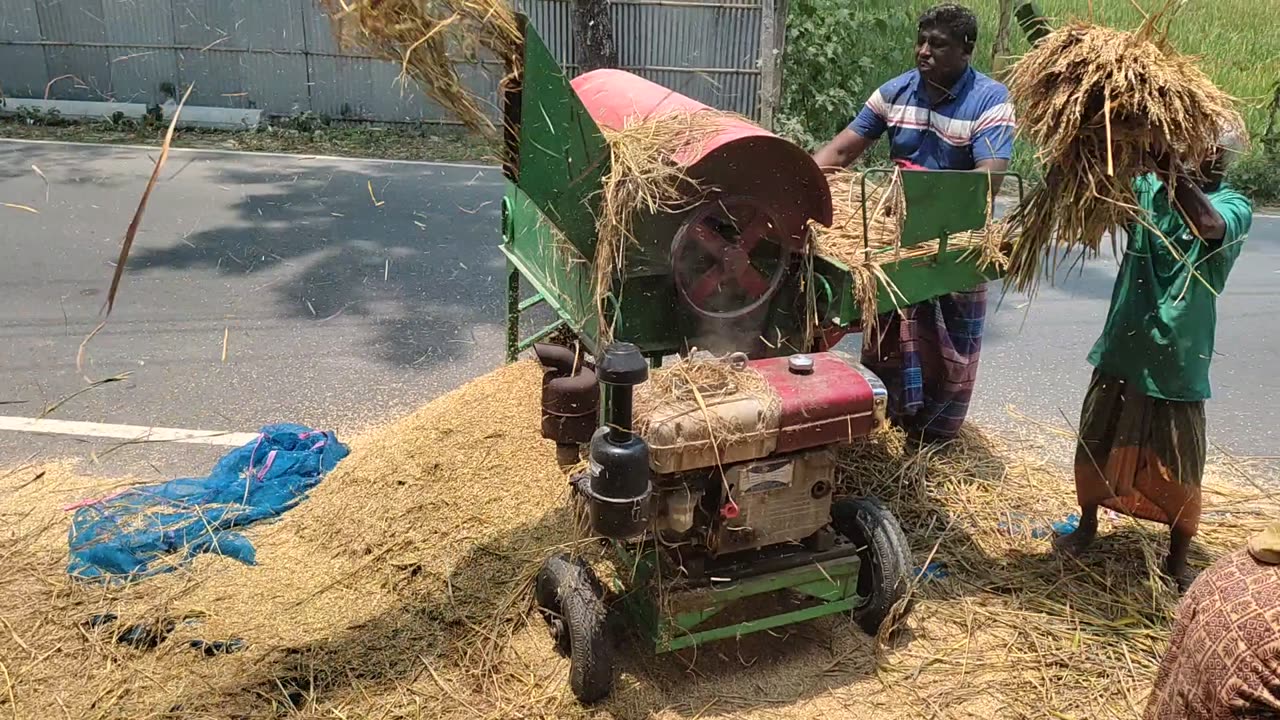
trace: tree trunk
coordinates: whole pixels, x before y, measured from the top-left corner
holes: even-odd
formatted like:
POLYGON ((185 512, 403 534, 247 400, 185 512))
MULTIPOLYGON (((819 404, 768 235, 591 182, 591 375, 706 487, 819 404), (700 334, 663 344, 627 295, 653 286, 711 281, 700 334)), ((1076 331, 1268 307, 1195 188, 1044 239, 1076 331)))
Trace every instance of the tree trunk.
POLYGON ((578 57, 579 72, 583 73, 602 68, 613 68, 618 66, 618 59, 609 10, 609 0, 575 0, 576 26, 575 38, 578 57))

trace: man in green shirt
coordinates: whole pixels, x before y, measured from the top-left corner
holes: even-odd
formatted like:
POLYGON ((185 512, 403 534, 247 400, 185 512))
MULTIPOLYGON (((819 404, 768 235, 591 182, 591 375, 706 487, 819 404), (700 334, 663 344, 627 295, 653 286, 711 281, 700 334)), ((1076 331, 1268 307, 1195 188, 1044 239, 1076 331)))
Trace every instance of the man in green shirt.
POLYGON ((1223 183, 1224 171, 1244 147, 1241 132, 1225 132, 1215 152, 1196 172, 1184 172, 1164 153, 1155 158, 1162 172, 1141 177, 1134 184, 1144 220, 1127 228, 1128 239, 1104 329, 1087 359, 1096 368, 1083 403, 1075 465, 1075 485, 1082 510, 1079 528, 1055 541, 1060 549, 1075 554, 1085 549, 1096 536, 1099 506, 1136 518, 1164 523, 1171 527, 1171 541, 1165 569, 1181 588, 1190 539, 1197 533, 1201 509, 1201 482, 1206 454, 1204 401, 1210 397, 1209 373, 1216 328, 1216 303, 1251 226, 1252 210, 1249 200, 1223 183), (1173 175, 1172 200, 1167 184, 1173 175))

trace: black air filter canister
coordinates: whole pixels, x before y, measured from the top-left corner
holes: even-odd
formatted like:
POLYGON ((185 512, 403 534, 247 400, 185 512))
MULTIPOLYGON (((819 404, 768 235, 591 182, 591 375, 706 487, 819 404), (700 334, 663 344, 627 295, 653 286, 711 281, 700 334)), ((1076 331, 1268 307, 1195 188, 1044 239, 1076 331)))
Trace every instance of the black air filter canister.
POLYGON ((589 472, 578 482, 578 488, 588 500, 588 511, 593 532, 604 537, 621 540, 640 536, 648 528, 652 495, 648 447, 644 440, 633 433, 632 416, 633 388, 648 378, 648 364, 636 346, 630 343, 615 343, 607 348, 598 364, 597 373, 600 381, 604 384, 607 413, 606 425, 597 430, 591 441, 589 472))

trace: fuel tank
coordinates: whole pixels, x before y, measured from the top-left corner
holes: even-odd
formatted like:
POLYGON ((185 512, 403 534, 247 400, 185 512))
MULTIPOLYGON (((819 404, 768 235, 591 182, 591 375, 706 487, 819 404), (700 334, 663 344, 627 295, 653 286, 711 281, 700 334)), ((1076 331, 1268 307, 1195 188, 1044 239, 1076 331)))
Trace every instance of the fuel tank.
POLYGON ((715 467, 828 445, 842 444, 870 434, 886 421, 887 391, 878 377, 850 356, 832 351, 752 360, 747 365, 762 374, 776 398, 779 410, 769 413, 770 401, 740 393, 706 401, 706 411, 718 417, 717 426, 733 437, 732 443, 713 436, 702 407, 695 404, 665 412, 662 418, 650 418, 645 436, 650 448, 650 467, 656 473, 665 474, 715 467))

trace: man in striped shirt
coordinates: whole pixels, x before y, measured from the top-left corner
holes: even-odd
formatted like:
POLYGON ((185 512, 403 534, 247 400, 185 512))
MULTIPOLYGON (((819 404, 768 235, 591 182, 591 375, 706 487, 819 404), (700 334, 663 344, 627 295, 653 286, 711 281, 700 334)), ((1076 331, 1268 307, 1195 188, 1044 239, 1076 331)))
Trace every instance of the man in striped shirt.
MULTIPOLYGON (((901 166, 918 169, 1004 172, 1009 166, 1013 150, 1014 115, 1007 88, 969 65, 979 32, 977 18, 969 9, 953 4, 943 4, 926 11, 919 20, 916 47, 916 68, 889 81, 873 93, 849 127, 816 153, 814 159, 823 169, 844 168, 857 161, 872 144, 887 133, 891 158, 901 166)), ((877 337, 864 340, 863 362, 883 379, 890 391, 890 414, 915 440, 944 441, 955 437, 966 416, 977 372, 986 311, 986 286, 950 294, 882 316, 877 337)), ((992 181, 997 191, 1001 182, 998 174, 992 181)))

